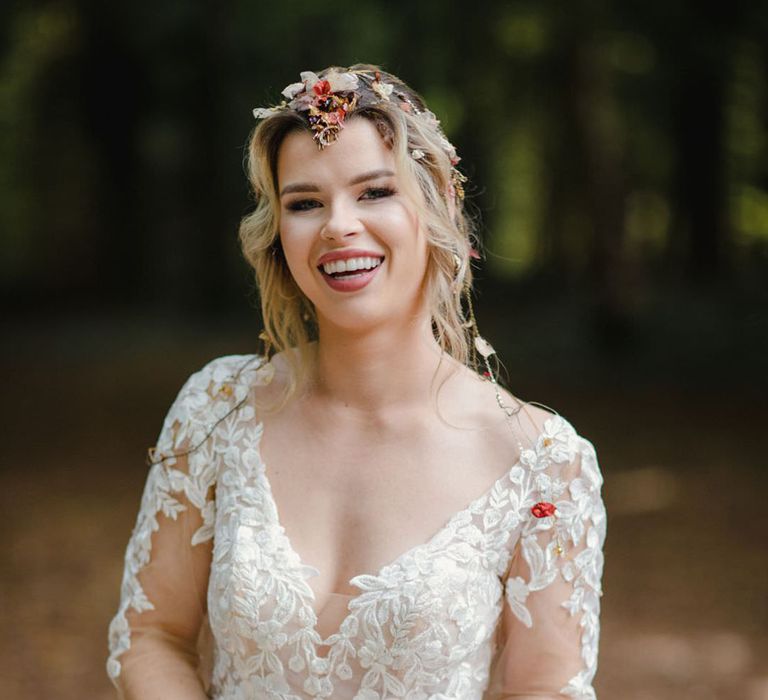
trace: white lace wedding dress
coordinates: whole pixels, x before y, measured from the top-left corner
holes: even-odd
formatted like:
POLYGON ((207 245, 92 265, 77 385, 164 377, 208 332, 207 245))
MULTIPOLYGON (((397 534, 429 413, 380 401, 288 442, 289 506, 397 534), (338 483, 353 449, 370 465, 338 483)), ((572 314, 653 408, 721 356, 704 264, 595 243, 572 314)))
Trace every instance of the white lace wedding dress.
MULTIPOLYGON (((120 606, 110 626, 108 674, 117 685, 132 663, 160 677, 177 672, 148 640, 194 640, 204 622, 212 632, 213 663, 207 676, 208 696, 219 700, 346 698, 357 700, 471 700, 525 696, 595 699, 592 683, 597 665, 601 584, 606 518, 600 492, 602 480, 593 445, 559 415, 546 420, 539 436, 488 490, 454 515, 429 540, 406 551, 377 572, 357 576, 349 583, 360 592, 351 596, 335 595, 335 603, 317 612, 308 579, 319 572, 301 561, 282 528, 259 448, 262 431, 251 398, 253 389, 270 381, 274 367, 257 356, 230 356, 215 360, 188 380, 169 412, 156 448, 156 461, 149 473, 136 525, 127 548, 120 606)), ((184 648, 180 653, 194 659, 194 649, 184 648)))

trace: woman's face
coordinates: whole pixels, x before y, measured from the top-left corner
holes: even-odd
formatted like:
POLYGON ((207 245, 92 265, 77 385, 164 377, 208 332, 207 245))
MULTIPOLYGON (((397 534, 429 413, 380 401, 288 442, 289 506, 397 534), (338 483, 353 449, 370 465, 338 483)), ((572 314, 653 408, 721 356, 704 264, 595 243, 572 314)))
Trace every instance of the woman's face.
POLYGON ((289 269, 298 286, 314 305, 321 325, 329 323, 340 328, 362 330, 387 322, 409 320, 425 308, 422 290, 427 264, 428 246, 412 201, 403 194, 393 155, 372 123, 364 118, 352 118, 334 143, 321 151, 307 131, 293 132, 286 137, 279 151, 277 167, 280 214, 279 234, 289 269))

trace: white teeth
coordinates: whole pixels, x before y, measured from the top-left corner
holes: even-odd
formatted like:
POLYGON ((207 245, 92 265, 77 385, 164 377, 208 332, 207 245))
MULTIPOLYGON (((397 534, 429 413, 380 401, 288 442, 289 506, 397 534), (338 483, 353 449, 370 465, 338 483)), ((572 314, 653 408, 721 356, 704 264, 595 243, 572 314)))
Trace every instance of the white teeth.
POLYGON ((348 272, 365 269, 372 269, 381 264, 383 258, 365 257, 359 257, 343 260, 336 260, 322 265, 323 271, 328 275, 339 273, 348 272))

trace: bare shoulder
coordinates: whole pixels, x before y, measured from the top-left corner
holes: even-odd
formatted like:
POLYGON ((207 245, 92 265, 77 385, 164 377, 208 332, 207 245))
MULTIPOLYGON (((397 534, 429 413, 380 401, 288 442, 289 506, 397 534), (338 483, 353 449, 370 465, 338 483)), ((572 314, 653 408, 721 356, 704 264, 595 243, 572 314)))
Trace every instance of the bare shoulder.
POLYGON ((301 360, 300 352, 295 348, 290 350, 277 352, 268 359, 264 359, 264 370, 268 375, 268 381, 257 382, 252 388, 256 407, 263 416, 280 413, 297 394, 297 367, 301 360))
POLYGON ((515 411, 514 417, 522 430, 534 439, 545 431, 546 423, 557 416, 555 412, 534 402, 525 400, 514 395, 506 389, 499 387, 500 392, 506 405, 510 406, 515 411))
POLYGON ((554 418, 557 414, 541 406, 517 396, 511 391, 480 376, 467 367, 457 374, 451 394, 454 405, 460 406, 460 413, 457 417, 463 423, 481 427, 490 432, 502 445, 518 447, 520 442, 527 446, 533 444, 545 429, 547 421, 554 418))

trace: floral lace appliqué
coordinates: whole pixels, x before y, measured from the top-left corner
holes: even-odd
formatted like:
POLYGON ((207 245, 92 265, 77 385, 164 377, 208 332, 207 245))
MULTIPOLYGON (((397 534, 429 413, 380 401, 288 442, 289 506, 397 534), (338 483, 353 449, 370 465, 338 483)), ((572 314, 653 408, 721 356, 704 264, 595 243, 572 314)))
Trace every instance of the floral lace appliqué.
POLYGON ((379 570, 350 580, 357 589, 336 632, 323 640, 318 631, 313 592, 306 579, 319 573, 296 555, 280 521, 259 448, 263 430, 248 399, 249 392, 271 380, 271 366, 252 356, 217 359, 188 381, 168 416, 157 449, 170 454, 181 446, 199 445, 189 456, 183 472, 172 458, 151 467, 139 515, 127 552, 120 607, 111 626, 108 671, 113 680, 121 675, 120 657, 130 649, 131 637, 126 612, 154 609, 138 579, 151 557, 152 535, 161 526, 160 513, 174 520, 192 506, 200 512, 202 523, 189 545, 214 540, 206 604, 215 646, 210 696, 218 700, 329 698, 435 700, 481 700, 486 689, 496 648, 494 637, 504 602, 525 628, 537 625, 529 600, 557 581, 568 583, 569 596, 558 603, 572 616, 580 617, 581 670, 558 692, 582 700, 595 698, 591 683, 596 670, 605 515, 600 496, 601 477, 593 447, 559 415, 547 420, 535 443, 486 492, 450 518, 428 541, 409 550, 379 570), (524 558, 529 574, 503 578, 516 551, 524 558), (321 644, 329 649, 326 656, 318 654, 321 644))

